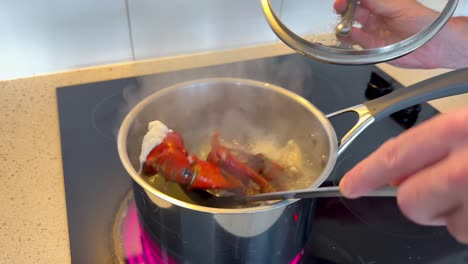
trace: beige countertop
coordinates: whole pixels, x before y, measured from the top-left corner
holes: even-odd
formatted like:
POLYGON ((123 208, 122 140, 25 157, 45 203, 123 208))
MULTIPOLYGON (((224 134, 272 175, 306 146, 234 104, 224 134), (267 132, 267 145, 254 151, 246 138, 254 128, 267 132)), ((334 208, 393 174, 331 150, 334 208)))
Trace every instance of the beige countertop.
MULTIPOLYGON (((70 256, 62 165, 56 94, 56 87, 85 83, 198 67, 272 56, 291 53, 290 49, 281 44, 268 45, 218 52, 208 53, 103 66, 6 81, 0 81, 0 104, 2 111, 0 115, 0 160, 1 164, 0 171, 1 190, 0 197, 2 209, 0 213, 0 263, 70 263, 70 256)), ((408 71, 385 65, 380 66, 405 86, 433 75, 439 74, 444 71, 408 71)), ((468 94, 450 100, 434 102, 437 108, 444 112, 468 104, 468 94)))

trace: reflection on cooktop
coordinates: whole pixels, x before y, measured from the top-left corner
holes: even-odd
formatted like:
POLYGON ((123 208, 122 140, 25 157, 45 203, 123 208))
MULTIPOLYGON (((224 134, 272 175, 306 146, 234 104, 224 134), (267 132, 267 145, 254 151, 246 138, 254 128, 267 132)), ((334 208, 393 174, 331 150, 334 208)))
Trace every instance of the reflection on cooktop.
POLYGON ((414 224, 405 219, 398 210, 395 198, 363 198, 355 200, 347 200, 340 198, 328 198, 319 200, 315 213, 315 220, 312 224, 310 236, 305 248, 304 263, 354 263, 358 264, 367 263, 383 264, 402 263, 467 263, 465 262, 436 262, 437 260, 454 254, 454 260, 461 257, 468 257, 468 247, 459 244, 449 235, 444 227, 425 227, 414 224))

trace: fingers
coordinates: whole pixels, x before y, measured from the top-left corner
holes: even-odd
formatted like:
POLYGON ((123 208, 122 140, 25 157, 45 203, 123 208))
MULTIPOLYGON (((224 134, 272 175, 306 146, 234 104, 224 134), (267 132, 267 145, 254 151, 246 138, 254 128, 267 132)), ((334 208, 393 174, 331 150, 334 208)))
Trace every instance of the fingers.
POLYGON ((452 114, 442 114, 418 126, 406 131, 399 136, 388 141, 372 154, 349 171, 343 178, 340 183, 340 188, 343 194, 350 198, 354 198, 359 197, 373 189, 383 186, 391 182, 397 181, 414 174, 448 156, 451 150, 455 149, 461 142, 468 142, 468 108, 452 114))
POLYGON ((417 1, 413 0, 394 0, 390 1, 380 0, 360 0, 360 6, 365 8, 378 15, 387 16, 392 16, 398 13, 402 10, 407 10, 412 8, 417 5, 418 5, 417 1))
MULTIPOLYGON (((382 46, 384 40, 377 35, 373 31, 379 30, 383 29, 378 17, 369 15, 371 14, 369 10, 360 6, 355 9, 354 20, 363 26, 360 28, 353 27, 351 33, 347 36, 337 36, 341 42, 351 44, 358 44, 364 48, 373 48, 382 46)), ((339 13, 343 13, 346 9, 346 0, 337 0, 334 5, 335 10, 339 13)))
POLYGON ((350 198, 358 197, 372 189, 393 182, 400 183, 397 196, 398 205, 405 216, 416 223, 424 225, 446 225, 449 231, 460 243, 468 243, 468 107, 457 112, 447 114, 443 114, 407 131, 396 138, 389 141, 345 175, 340 184, 340 188, 344 195, 350 198))
MULTIPOLYGON (((354 16, 354 20, 357 21, 362 24, 365 24, 369 16, 369 10, 358 5, 355 10, 354 16)), ((336 0, 334 3, 333 7, 335 11, 339 14, 341 14, 345 12, 347 7, 347 0, 336 0)))
MULTIPOLYGON (((466 144, 452 153, 448 156, 435 164, 428 167, 414 174, 402 183, 398 191, 398 204, 404 214, 410 219, 419 224, 426 225, 433 225, 448 224, 446 217, 461 210, 463 206, 463 201, 468 201, 468 163, 463 161, 468 161, 468 144, 466 144)), ((464 223, 468 224, 468 218, 466 218, 464 223)))
MULTIPOLYGON (((414 5, 415 0, 399 0, 387 1, 365 0, 360 0, 358 6, 370 11, 378 15, 390 15, 400 10, 409 8, 414 5)), ((337 13, 341 14, 341 13, 345 12, 347 5, 347 0, 335 0, 333 7, 337 13)))
MULTIPOLYGON (((354 20, 360 23, 367 32, 376 31, 385 31, 384 28, 387 28, 404 35, 403 39, 413 34, 430 25, 438 14, 438 13, 426 7, 414 0, 399 0, 387 1, 365 0, 361 0, 355 11, 354 20)), ((336 12, 340 14, 346 10, 346 6, 347 0, 336 0, 333 6, 336 12)), ((381 38, 386 36, 375 36, 381 38)))
POLYGON ((398 203, 404 215, 416 223, 424 225, 446 225, 449 232, 461 243, 468 243, 468 163, 463 161, 468 161, 468 144, 467 144, 436 165, 427 168, 411 177, 400 186, 398 193, 398 203))
POLYGON ((468 205, 465 201, 465 204, 450 214, 446 215, 446 224, 448 230, 451 234, 458 242, 468 244, 468 205))
POLYGON ((347 0, 336 0, 334 3, 333 7, 335 11, 339 14, 341 14, 345 12, 347 5, 347 0))

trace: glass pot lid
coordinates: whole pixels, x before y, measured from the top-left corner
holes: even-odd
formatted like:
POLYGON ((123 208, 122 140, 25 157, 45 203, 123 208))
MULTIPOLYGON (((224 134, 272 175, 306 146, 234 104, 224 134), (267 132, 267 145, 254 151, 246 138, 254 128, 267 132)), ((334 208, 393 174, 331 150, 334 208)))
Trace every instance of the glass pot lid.
POLYGON ((388 61, 408 54, 428 41, 443 28, 454 12, 459 0, 327 0, 284 0, 280 2, 273 0, 261 0, 262 8, 267 21, 274 32, 282 41, 297 52, 313 59, 330 63, 355 65, 364 64, 373 64, 388 61), (394 10, 398 10, 391 14, 392 20, 370 11, 378 1, 382 1, 386 5, 393 4, 394 10))

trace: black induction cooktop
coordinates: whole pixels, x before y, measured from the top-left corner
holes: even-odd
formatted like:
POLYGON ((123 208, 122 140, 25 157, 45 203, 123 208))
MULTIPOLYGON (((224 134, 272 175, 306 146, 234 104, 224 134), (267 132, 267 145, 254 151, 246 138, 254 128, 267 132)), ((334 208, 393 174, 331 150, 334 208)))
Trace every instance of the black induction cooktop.
MULTIPOLYGON (((116 145, 116 135, 121 122, 127 112, 141 99, 157 90, 179 82, 208 77, 237 77, 269 82, 294 91, 309 100, 325 113, 336 111, 401 88, 401 85, 374 66, 343 66, 319 63, 296 54, 202 68, 58 88, 57 92, 68 221, 72 263, 175 263, 166 257, 161 257, 154 242, 148 240, 134 216, 134 206, 132 202, 132 183, 119 160, 116 145)), ((443 227, 422 227, 407 221, 400 213, 393 198, 363 198, 355 200, 347 200, 339 198, 318 199, 310 230, 309 239, 297 261, 304 263, 345 264, 468 263, 468 247, 458 244, 443 227)), ((409 127, 438 114, 429 104, 420 104, 370 126, 341 156, 333 173, 324 185, 336 185, 344 173, 389 138, 397 135, 409 127)), ((331 120, 339 135, 349 129, 353 120, 344 116, 331 120)))

